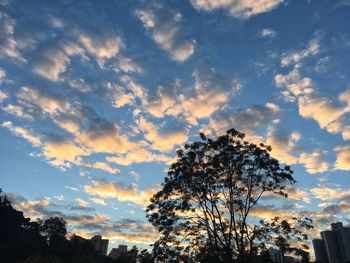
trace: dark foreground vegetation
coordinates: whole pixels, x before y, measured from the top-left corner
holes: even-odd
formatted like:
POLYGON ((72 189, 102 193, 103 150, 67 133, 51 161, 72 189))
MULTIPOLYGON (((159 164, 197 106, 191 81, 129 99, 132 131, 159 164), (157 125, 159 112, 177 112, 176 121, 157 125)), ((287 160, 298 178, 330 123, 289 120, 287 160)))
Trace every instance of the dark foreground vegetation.
MULTIPOLYGON (((201 141, 187 144, 177 152, 177 161, 170 168, 160 191, 154 195, 147 210, 147 217, 160 234, 160 238, 153 245, 153 250, 150 254, 147 250, 138 251, 138 261, 142 263, 161 262, 175 263, 179 262, 190 263, 196 262, 207 263, 265 263, 272 262, 269 255, 270 250, 273 249, 282 255, 285 263, 290 255, 304 263, 309 262, 308 247, 305 243, 308 229, 312 228, 311 219, 291 217, 283 218, 276 216, 262 220, 258 213, 265 208, 258 204, 262 198, 288 198, 287 187, 295 183, 290 166, 282 167, 278 161, 270 156, 271 147, 262 144, 258 146, 244 140, 245 135, 233 129, 213 140, 201 133, 201 141)), ((14 209, 9 200, 0 191, 0 262, 26 262, 30 263, 53 262, 133 262, 126 258, 114 259, 96 254, 90 242, 81 242, 81 238, 74 235, 67 237, 67 227, 64 219, 57 217, 33 221, 24 217, 22 212, 14 209)))
POLYGON ((275 215, 264 216, 264 209, 269 208, 259 203, 264 198, 277 203, 288 197, 287 189, 297 181, 292 177, 293 172, 289 166, 281 166, 278 161, 270 156, 271 147, 262 144, 258 146, 245 140, 245 135, 232 128, 225 134, 214 139, 209 138, 200 133, 201 141, 185 144, 183 148, 177 151, 177 160, 170 167, 160 191, 154 195, 147 210, 148 219, 157 229, 161 236, 154 246, 154 256, 161 262, 177 262, 181 260, 187 262, 205 262, 244 263, 269 262, 269 252, 273 249, 279 252, 285 263, 292 257, 300 262, 309 262, 308 246, 304 243, 307 239, 307 230, 312 228, 312 219, 289 216, 285 218, 278 217, 278 208, 275 215))
MULTIPOLYGON (((0 263, 13 263, 17 262, 26 263, 64 263, 68 262, 75 263, 128 263, 133 261, 126 256, 114 260, 106 256, 100 255, 95 251, 91 242, 73 234, 68 236, 67 233, 67 225, 64 219, 60 217, 52 217, 45 220, 38 219, 32 222, 30 218, 25 218, 22 212, 16 210, 6 196, 2 194, 0 188, 0 263)), ((148 263, 151 256, 146 250, 138 251, 139 262, 148 263)), ((133 249, 138 250, 135 246, 133 249)))

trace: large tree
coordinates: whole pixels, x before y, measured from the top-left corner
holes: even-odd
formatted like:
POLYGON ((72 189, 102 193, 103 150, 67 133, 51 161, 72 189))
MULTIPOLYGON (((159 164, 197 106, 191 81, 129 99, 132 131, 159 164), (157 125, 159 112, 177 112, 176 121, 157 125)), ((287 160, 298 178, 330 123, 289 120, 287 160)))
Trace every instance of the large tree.
POLYGON ((295 183, 290 166, 282 167, 278 161, 270 156, 271 147, 262 144, 258 146, 244 140, 245 135, 233 129, 215 139, 211 139, 200 133, 202 141, 185 144, 183 148, 177 151, 177 160, 170 167, 167 175, 160 191, 154 195, 147 210, 149 221, 157 228, 161 235, 160 239, 155 243, 155 252, 159 260, 170 262, 184 261, 219 262, 253 262, 267 248, 266 244, 279 248, 282 241, 286 242, 290 245, 283 244, 283 248, 287 248, 288 252, 294 251, 290 241, 294 239, 302 240, 308 236, 303 234, 302 229, 311 227, 310 221, 291 219, 283 221, 284 225, 280 226, 280 219, 275 219, 275 223, 260 221, 252 212, 262 197, 274 195, 287 197, 286 186, 295 183))

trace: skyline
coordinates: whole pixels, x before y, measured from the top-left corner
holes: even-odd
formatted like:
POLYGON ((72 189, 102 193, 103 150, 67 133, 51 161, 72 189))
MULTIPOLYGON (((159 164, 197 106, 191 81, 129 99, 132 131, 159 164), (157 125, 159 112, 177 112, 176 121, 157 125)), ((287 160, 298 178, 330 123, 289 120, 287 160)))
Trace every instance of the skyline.
POLYGON ((350 1, 293 1, 263 0, 260 5, 252 1, 240 0, 216 1, 194 0, 189 1, 116 1, 107 3, 66 1, 62 2, 0 1, 0 26, 3 33, 0 37, 0 134, 3 146, 0 150, 1 174, 1 186, 17 207, 33 218, 39 216, 62 215, 72 227, 71 231, 86 236, 101 234, 111 240, 111 248, 121 243, 146 246, 156 239, 157 233, 146 220, 144 209, 149 198, 159 189, 167 168, 175 156, 176 150, 185 143, 199 140, 199 131, 213 137, 231 128, 244 132, 252 142, 264 142, 272 147, 272 156, 285 164, 291 165, 298 183, 289 189, 289 202, 268 197, 254 212, 257 217, 266 218, 276 215, 301 214, 311 216, 315 223, 314 238, 321 228, 337 220, 349 225, 350 195, 348 175, 350 168, 350 78, 350 33, 346 26, 349 22, 350 1))

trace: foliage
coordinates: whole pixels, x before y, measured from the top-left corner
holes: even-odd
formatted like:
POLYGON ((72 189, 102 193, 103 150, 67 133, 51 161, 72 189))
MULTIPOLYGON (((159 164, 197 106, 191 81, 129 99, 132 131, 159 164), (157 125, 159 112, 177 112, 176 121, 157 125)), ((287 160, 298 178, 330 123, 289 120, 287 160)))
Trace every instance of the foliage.
MULTIPOLYGON (((271 223, 260 222, 252 213, 263 196, 272 194, 287 198, 286 185, 295 183, 290 166, 281 167, 278 161, 270 156, 271 147, 262 144, 258 146, 244 140, 245 135, 233 129, 216 139, 211 139, 200 133, 202 141, 185 144, 183 148, 177 151, 177 161, 171 165, 167 175, 160 191, 154 195, 147 210, 149 221, 160 231, 161 236, 154 246, 157 259, 163 262, 177 262, 181 260, 185 262, 201 261, 206 262, 251 262, 259 253, 263 253, 265 247, 261 244, 269 239, 271 235, 275 235, 275 246, 286 247, 286 251, 293 248, 289 244, 303 232, 294 233, 294 228, 277 227, 278 224, 286 221, 271 223)), ((300 227, 308 227, 300 219, 300 227)))
MULTIPOLYGON (((16 262, 29 263, 59 263, 63 262, 82 263, 104 263, 121 262, 105 256, 98 255, 95 251, 91 242, 73 234, 69 239, 66 238, 67 232, 67 225, 64 219, 60 217, 52 217, 44 220, 31 221, 30 218, 25 218, 22 212, 15 209, 11 204, 6 195, 3 195, 0 188, 0 258, 2 263, 11 263, 16 262)), ((128 263, 133 261, 122 261, 128 263)))

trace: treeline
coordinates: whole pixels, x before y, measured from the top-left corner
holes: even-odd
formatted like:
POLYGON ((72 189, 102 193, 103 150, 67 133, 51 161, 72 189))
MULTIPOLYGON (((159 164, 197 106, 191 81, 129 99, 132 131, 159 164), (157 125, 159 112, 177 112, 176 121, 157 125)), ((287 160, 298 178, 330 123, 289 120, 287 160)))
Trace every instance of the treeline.
MULTIPOLYGON (((38 219, 32 222, 30 218, 24 217, 23 212, 16 210, 11 204, 6 195, 3 195, 0 188, 0 261, 3 263, 12 263, 16 262, 25 263, 59 263, 63 262, 82 263, 128 263, 133 261, 126 256, 115 259, 99 254, 94 250, 93 245, 89 240, 85 240, 78 236, 74 235, 67 236, 67 224, 63 218, 59 217, 54 217, 44 220, 38 219)), ((140 262, 152 262, 150 256, 146 250, 137 252, 140 262)), ((133 249, 138 250, 135 246, 133 249)))

